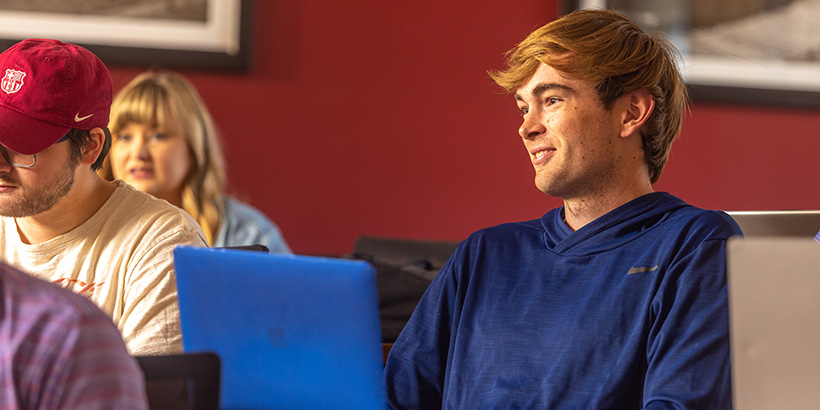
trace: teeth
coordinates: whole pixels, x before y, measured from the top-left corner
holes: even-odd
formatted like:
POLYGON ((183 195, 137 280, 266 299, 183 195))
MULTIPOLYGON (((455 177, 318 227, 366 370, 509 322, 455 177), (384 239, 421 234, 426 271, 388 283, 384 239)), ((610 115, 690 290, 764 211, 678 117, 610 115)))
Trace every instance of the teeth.
POLYGON ((538 157, 544 155, 549 151, 547 150, 540 150, 542 151, 535 152, 533 155, 533 157, 538 157))

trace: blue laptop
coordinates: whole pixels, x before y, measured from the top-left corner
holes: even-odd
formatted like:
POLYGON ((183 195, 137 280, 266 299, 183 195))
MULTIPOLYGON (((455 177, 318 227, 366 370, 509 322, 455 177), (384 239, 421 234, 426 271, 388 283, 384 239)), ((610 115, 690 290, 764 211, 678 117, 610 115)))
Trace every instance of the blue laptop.
POLYGON ((383 368, 375 270, 367 262, 294 255, 281 255, 243 250, 179 247, 174 252, 184 350, 188 352, 211 351, 219 354, 222 364, 221 408, 234 410, 261 409, 385 409, 385 397, 382 376, 383 368))

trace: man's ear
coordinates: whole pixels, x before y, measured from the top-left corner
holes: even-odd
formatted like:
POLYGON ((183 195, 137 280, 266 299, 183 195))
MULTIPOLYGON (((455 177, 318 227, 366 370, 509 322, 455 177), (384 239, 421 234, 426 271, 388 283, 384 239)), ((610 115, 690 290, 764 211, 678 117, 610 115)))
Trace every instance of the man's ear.
POLYGON ((627 137, 638 132, 651 115, 654 109, 655 103, 654 97, 645 89, 640 89, 626 94, 623 98, 626 105, 626 109, 623 116, 621 124, 621 137, 627 137))
POLYGON ((97 127, 90 130, 90 138, 83 151, 81 162, 82 164, 91 165, 96 161, 100 154, 104 145, 105 139, 105 134, 102 128, 97 127))

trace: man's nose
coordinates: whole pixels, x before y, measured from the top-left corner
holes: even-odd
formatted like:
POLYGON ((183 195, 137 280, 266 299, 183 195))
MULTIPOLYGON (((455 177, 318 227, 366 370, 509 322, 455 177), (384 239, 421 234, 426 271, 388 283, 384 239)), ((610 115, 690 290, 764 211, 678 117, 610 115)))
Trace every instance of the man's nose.
POLYGON ((0 171, 2 171, 9 172, 14 167, 8 158, 8 154, 5 147, 0 147, 0 160, 0 171))
POLYGON ((539 117, 530 112, 525 115, 521 126, 519 129, 519 134, 522 138, 527 139, 532 139, 544 133, 546 129, 539 117))

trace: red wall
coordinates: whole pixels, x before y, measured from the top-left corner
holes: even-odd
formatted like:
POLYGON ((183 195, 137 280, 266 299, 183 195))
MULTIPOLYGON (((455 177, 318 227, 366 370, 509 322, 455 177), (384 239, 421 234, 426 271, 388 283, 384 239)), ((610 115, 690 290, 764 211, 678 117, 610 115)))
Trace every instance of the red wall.
MULTIPOLYGON (((561 202, 539 193, 532 183, 533 172, 517 133, 519 118, 512 98, 499 93, 484 71, 503 67, 503 53, 536 27, 556 17, 556 0, 524 0, 512 3, 425 0, 413 2, 298 0, 296 1, 257 1, 257 29, 254 65, 246 74, 183 70, 198 87, 224 134, 232 191, 262 210, 279 224, 292 247, 297 253, 330 254, 349 252, 356 237, 362 235, 459 240, 479 228, 503 222, 535 218, 561 202)), ((811 183, 820 173, 820 112, 695 104, 672 151, 670 162, 656 189, 669 191, 698 206, 726 209, 820 208, 820 191, 811 183)), ((116 89, 139 72, 139 68, 112 67, 116 89)))

